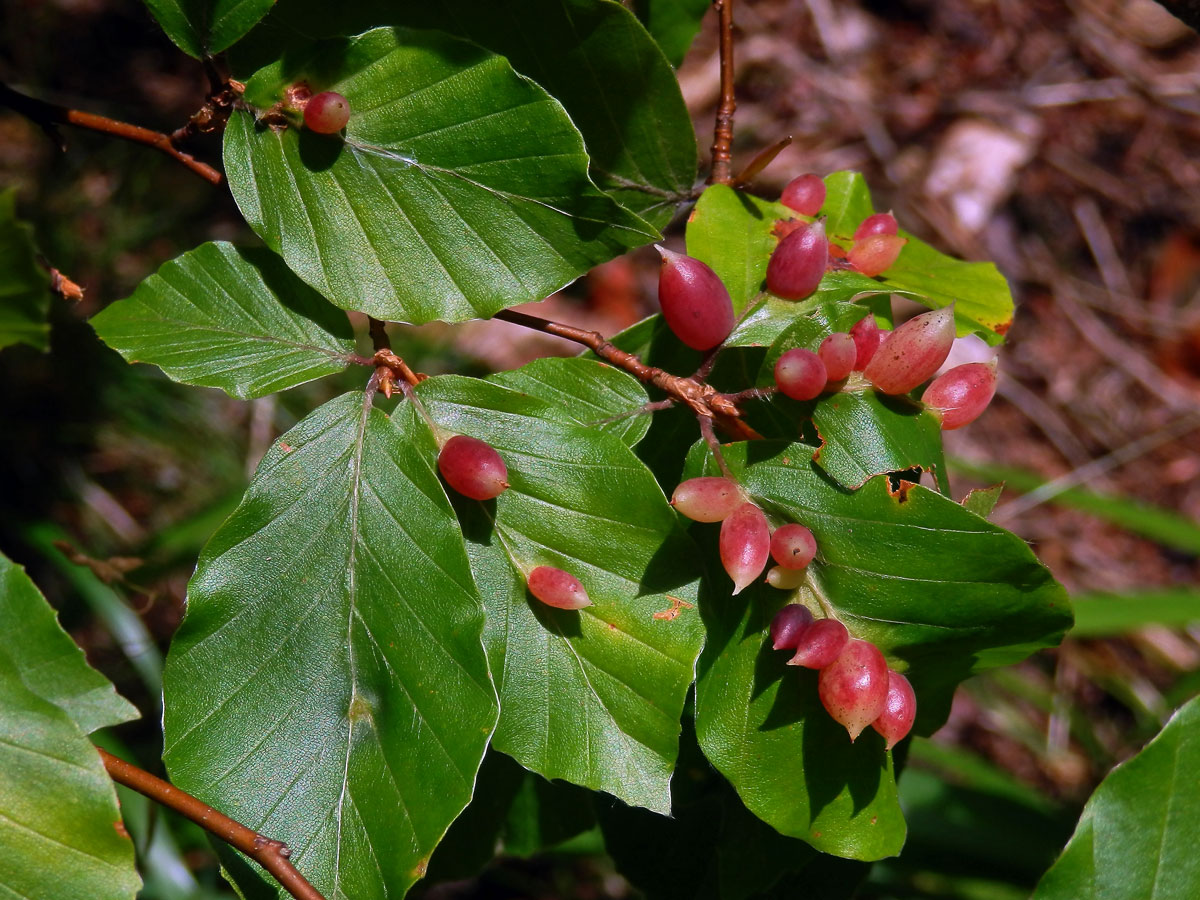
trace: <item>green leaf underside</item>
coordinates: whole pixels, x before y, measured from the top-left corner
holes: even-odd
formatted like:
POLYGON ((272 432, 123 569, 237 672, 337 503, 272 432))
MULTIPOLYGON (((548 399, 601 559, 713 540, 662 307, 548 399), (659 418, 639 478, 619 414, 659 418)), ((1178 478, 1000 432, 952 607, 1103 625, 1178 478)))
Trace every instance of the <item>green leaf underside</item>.
POLYGON ((679 66, 700 28, 701 20, 711 5, 711 0, 634 0, 635 11, 673 66, 679 66))
POLYGON ((130 297, 112 304, 90 320, 100 337, 130 362, 146 362, 159 366, 172 379, 190 384, 219 388, 242 399, 261 396, 343 370, 354 347, 353 331, 346 316, 289 271, 279 256, 263 248, 239 249, 225 242, 207 243, 164 264, 157 273, 144 280, 130 297))
POLYGON ((198 58, 217 53, 231 46, 252 29, 257 22, 270 10, 276 0, 178 0, 144 0, 145 4, 171 40, 182 50, 192 56, 198 58))
POLYGON ((635 446, 645 435, 651 424, 651 415, 634 413, 650 400, 645 389, 634 377, 594 359, 576 358, 547 358, 534 361, 520 368, 489 376, 489 381, 547 402, 546 414, 557 413, 564 421, 611 433, 628 446, 635 446))
POLYGON ((116 829, 121 819, 113 786, 95 749, 65 711, 27 688, 20 671, 10 656, 11 640, 0 649, 0 884, 0 896, 40 900, 133 900, 141 884, 134 865, 133 843, 116 829))
POLYGON ((408 428, 365 406, 361 392, 330 400, 282 437, 263 459, 241 505, 205 548, 189 588, 188 611, 171 647, 165 672, 165 759, 174 782, 239 820, 290 844, 293 861, 329 900, 399 897, 422 874, 433 847, 467 802, 498 711, 480 639, 482 615, 457 526, 431 466, 436 450, 425 430, 408 428))
POLYGON ((231 188, 246 220, 298 275, 338 305, 385 319, 417 323, 486 317, 509 305, 542 299, 597 264, 658 236, 650 226, 618 205, 589 181, 583 142, 560 105, 536 85, 517 75, 503 58, 443 34, 399 29, 375 29, 353 39, 322 43, 301 60, 284 60, 258 72, 246 89, 250 102, 269 107, 288 84, 301 80, 345 94, 353 111, 345 136, 322 136, 298 127, 280 129, 256 125, 248 112, 235 113, 225 133, 225 162, 231 188))
POLYGON ((703 637, 696 606, 698 582, 692 559, 696 554, 652 476, 615 435, 567 423, 545 402, 498 386, 446 376, 423 381, 416 392, 440 428, 484 439, 506 459, 510 487, 491 504, 456 500, 476 580, 488 614, 484 639, 501 699, 501 716, 492 745, 541 775, 608 792, 631 804, 666 812, 669 808, 669 783, 677 751, 680 715, 703 637), (574 612, 546 607, 526 592, 524 571, 546 564, 568 571, 582 582, 594 605, 574 612), (672 596, 689 604, 672 620, 654 618, 654 613, 672 609, 672 596))
MULTIPOLYGON (((776 202, 768 202, 720 184, 708 188, 698 202, 687 227, 687 253, 709 264, 725 280, 737 310, 751 309, 727 342, 732 344, 771 343, 794 316, 803 314, 812 299, 845 301, 870 293, 904 294, 937 309, 955 302, 957 334, 977 333, 990 344, 1000 344, 1012 321, 1013 303, 1008 284, 991 263, 968 263, 948 257, 901 229, 901 235, 909 239, 896 263, 879 278, 868 278, 852 271, 828 272, 814 297, 797 304, 762 294, 768 261, 779 241, 772 232, 778 219, 803 219, 796 212, 776 202)), ((856 226, 874 211, 864 178, 858 172, 842 171, 826 176, 827 197, 821 212, 830 238, 848 249, 856 226)))
POLYGON ((49 349, 49 325, 47 321, 50 299, 48 276, 37 263, 37 253, 30 226, 16 218, 16 190, 10 189, 0 193, 0 348, 19 343, 27 344, 39 350, 49 349))
POLYGON ((82 651, 59 625, 56 614, 21 567, 0 554, 0 634, 4 635, 7 658, 27 689, 63 710, 70 720, 84 733, 135 719, 139 714, 136 708, 117 694, 111 682, 87 664, 82 651))
POLYGON ((696 177, 697 156, 696 139, 687 110, 670 65, 645 29, 623 5, 609 0, 451 0, 434 4, 397 4, 389 0, 333 6, 320 0, 282 0, 261 28, 242 46, 242 67, 256 67, 280 56, 280 49, 314 37, 356 34, 378 25, 433 28, 468 39, 507 59, 516 70, 539 84, 561 102, 587 145, 593 180, 619 202, 661 229, 681 201, 686 201, 696 177))
POLYGON ((1034 900, 1170 900, 1200 896, 1200 858, 1195 851, 1196 820, 1200 815, 1200 791, 1196 791, 1196 773, 1200 768, 1200 697, 1180 708, 1159 734, 1137 756, 1121 764, 1107 776, 1085 806, 1076 832, 1060 858, 1039 883, 1034 900))
MULTIPOLYGON (((919 699, 917 731, 929 734, 944 721, 955 685, 974 671, 1015 662, 1037 649, 1055 643, 1072 621, 1066 596, 1021 540, 940 495, 916 486, 892 496, 885 478, 874 479, 854 493, 834 485, 809 462, 809 446, 761 441, 725 446, 723 455, 745 487, 769 512, 812 528, 819 551, 809 570, 811 588, 821 592, 853 635, 877 643, 894 667, 907 672, 919 699)), ((826 715, 816 699, 816 673, 785 666, 786 654, 773 652, 764 642, 765 628, 788 594, 757 586, 707 616, 708 640, 697 688, 697 732, 707 755, 733 783, 750 809, 782 832, 799 837, 827 852, 867 859, 897 853, 903 834, 882 741, 872 730, 850 746, 846 733, 826 715)), ((823 615, 810 589, 795 595, 823 615)), ((699 474, 699 447, 690 460, 689 474, 699 474)), ((710 458, 704 475, 717 473, 710 458)))

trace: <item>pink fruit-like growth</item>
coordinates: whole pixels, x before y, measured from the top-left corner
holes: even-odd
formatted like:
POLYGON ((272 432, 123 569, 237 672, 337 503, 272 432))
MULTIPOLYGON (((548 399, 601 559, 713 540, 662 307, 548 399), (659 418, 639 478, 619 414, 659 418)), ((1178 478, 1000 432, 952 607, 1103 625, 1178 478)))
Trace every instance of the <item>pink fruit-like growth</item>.
POLYGON ((805 629, 813 622, 812 612, 805 606, 798 604, 790 604, 785 606, 774 616, 770 626, 770 637, 773 649, 778 650, 787 649, 794 650, 797 646, 805 629))
POLYGON ((326 91, 312 96, 304 106, 304 123, 309 130, 322 134, 334 134, 346 127, 350 117, 350 105, 346 98, 338 92, 326 91))
POLYGON ((857 356, 857 347, 854 339, 849 333, 833 333, 824 339, 818 349, 818 354, 825 365, 828 382, 839 382, 847 378, 854 367, 857 356))
POLYGON ((882 393, 894 395, 906 393, 932 377, 949 353, 954 337, 954 315, 952 306, 916 316, 898 327, 883 341, 863 372, 864 377, 882 393))
POLYGON ((718 275, 706 264, 698 260, 656 245, 662 259, 658 290, 663 316, 669 328, 686 345, 697 350, 706 351, 720 344, 731 332, 736 323, 730 294, 718 275))
POLYGON ((916 711, 916 701, 915 694, 907 678, 898 672, 888 670, 888 684, 884 710, 871 724, 886 740, 886 749, 891 749, 910 732, 915 719, 916 711))
POLYGON ((881 652, 873 643, 852 638, 835 661, 820 670, 818 682, 818 693, 824 707, 834 719, 846 728, 852 741, 884 712, 888 691, 888 668, 881 652))
POLYGON ((780 241, 771 256, 767 266, 766 281, 768 290, 779 297, 791 300, 805 299, 816 290, 827 268, 829 252, 829 246, 823 222, 819 221, 799 227, 780 241))
POLYGON ((438 457, 438 468, 448 484, 458 493, 475 500, 488 500, 500 495, 508 486, 506 465, 496 450, 484 441, 465 435, 457 435, 447 440, 438 457))
POLYGON ((734 583, 733 594, 737 594, 756 579, 765 567, 769 555, 770 535, 768 523, 761 509, 753 503, 743 502, 722 523, 719 539, 719 550, 722 564, 734 583))
POLYGON ((815 621, 804 631, 793 658, 786 664, 815 669, 822 669, 834 662, 842 652, 850 640, 848 630, 839 620, 826 618, 815 621))
POLYGON ((862 371, 874 356, 883 338, 883 333, 878 326, 874 314, 869 314, 851 328, 850 334, 855 344, 856 352, 856 359, 853 367, 853 371, 862 371))
POLYGON ((898 222, 891 213, 876 213, 865 218, 859 225, 852 236, 855 242, 872 235, 898 235, 898 222))
POLYGON ((789 569, 779 565, 770 567, 767 573, 766 580, 767 584, 777 589, 784 590, 794 590, 804 583, 806 576, 804 570, 789 569))
POLYGON ((855 270, 869 277, 877 276, 891 267, 896 261, 907 240, 896 235, 882 234, 872 234, 855 242, 847 254, 848 261, 855 270))
POLYGON ((552 607, 573 610, 589 606, 592 602, 582 584, 571 574, 561 569, 548 566, 538 566, 529 573, 527 584, 529 590, 538 600, 552 607))
POLYGON ((790 569, 805 569, 816 554, 816 542, 811 530, 801 524, 789 523, 779 528, 772 534, 770 548, 771 556, 780 566, 790 569))
POLYGON ((922 396, 922 401, 933 414, 939 418, 943 430, 953 430, 969 424, 981 415, 991 401, 996 389, 996 367, 994 361, 990 363, 968 363, 951 369, 934 379, 922 396))
POLYGON ((816 216, 824 203, 826 195, 826 187, 823 181, 819 176, 812 174, 805 174, 794 179, 785 186, 780 197, 780 202, 805 216, 816 216))
POLYGON ((670 503, 681 513, 692 520, 702 522, 715 522, 723 520, 746 500, 737 484, 728 478, 720 477, 697 477, 681 482, 674 491, 670 503))
POLYGON ((815 398, 823 391, 828 380, 828 375, 824 364, 819 356, 811 351, 801 348, 795 348, 783 353, 774 366, 774 376, 778 389, 791 399, 802 401, 815 398))

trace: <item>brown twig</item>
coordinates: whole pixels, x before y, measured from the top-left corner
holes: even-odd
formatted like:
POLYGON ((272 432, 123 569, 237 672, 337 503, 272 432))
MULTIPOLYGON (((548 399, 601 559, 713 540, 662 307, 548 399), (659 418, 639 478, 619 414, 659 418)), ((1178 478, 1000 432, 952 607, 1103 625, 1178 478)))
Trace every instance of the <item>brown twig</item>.
POLYGON ((155 148, 175 159, 214 185, 222 183, 223 177, 219 171, 175 147, 168 135, 106 117, 45 102, 22 94, 0 82, 0 105, 7 106, 38 124, 63 147, 63 143, 55 125, 66 124, 102 133, 155 148))
POLYGON ((733 40, 733 0, 712 0, 718 13, 719 23, 720 98, 715 118, 714 139, 712 146, 712 166, 709 183, 729 184, 733 181, 731 152, 733 135, 733 121, 736 104, 734 85, 733 40))
POLYGON ((713 420, 726 432, 740 439, 755 439, 762 437, 755 430, 740 420, 740 409, 727 396, 713 387, 691 378, 677 376, 643 362, 637 356, 617 347, 599 333, 556 322, 513 310, 501 310, 494 318, 573 341, 587 347, 603 360, 662 390, 675 400, 686 405, 702 419, 713 420))
MULTIPOLYGON (((169 137, 173 144, 185 141, 197 134, 212 132, 225 125, 236 103, 244 93, 245 85, 232 79, 217 81, 202 107, 190 117, 187 123, 174 131, 169 137)), ((215 76, 210 72, 210 80, 215 76)))
POLYGON ((326 900, 298 871, 289 860, 290 851, 285 843, 267 837, 241 824, 167 782, 101 749, 97 749, 107 771, 114 780, 179 813, 234 847, 261 865, 297 900, 326 900))
POLYGON ((407 365, 403 359, 392 352, 385 322, 372 317, 368 317, 370 335, 376 352, 368 361, 355 356, 355 361, 376 366, 377 388, 389 399, 396 386, 396 375, 410 386, 414 386, 424 380, 425 376, 416 373, 407 365))

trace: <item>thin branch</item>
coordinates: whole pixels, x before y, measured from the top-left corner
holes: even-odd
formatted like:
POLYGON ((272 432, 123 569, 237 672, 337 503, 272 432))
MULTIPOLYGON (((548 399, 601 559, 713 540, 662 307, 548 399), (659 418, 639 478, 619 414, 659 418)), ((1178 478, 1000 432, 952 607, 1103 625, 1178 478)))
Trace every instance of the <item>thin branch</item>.
POLYGON ((700 430, 702 437, 708 446, 722 473, 726 478, 736 481, 723 455, 719 441, 715 434, 711 420, 702 416, 697 416, 700 430))
POLYGON ((49 103, 21 94, 0 81, 0 106, 7 106, 39 125, 63 146, 55 126, 63 123, 102 133, 155 148, 176 160, 214 185, 220 184, 224 178, 219 171, 175 147, 168 135, 102 116, 49 103))
POLYGON ((161 779, 97 747, 108 774, 116 781, 179 813, 231 845, 257 862, 265 869, 297 900, 326 900, 298 871, 289 860, 290 851, 286 844, 266 837, 232 819, 161 779))
POLYGON ((414 372, 401 357, 392 352, 385 323, 373 317, 368 317, 370 335, 376 352, 370 360, 357 359, 364 363, 376 366, 376 379, 377 387, 389 400, 396 385, 396 376, 409 386, 414 386, 425 378, 414 372))
POLYGON ((715 119, 710 183, 730 184, 733 180, 731 151, 733 136, 733 121, 736 104, 734 85, 733 39, 733 0, 712 0, 718 13, 719 21, 720 97, 715 119))

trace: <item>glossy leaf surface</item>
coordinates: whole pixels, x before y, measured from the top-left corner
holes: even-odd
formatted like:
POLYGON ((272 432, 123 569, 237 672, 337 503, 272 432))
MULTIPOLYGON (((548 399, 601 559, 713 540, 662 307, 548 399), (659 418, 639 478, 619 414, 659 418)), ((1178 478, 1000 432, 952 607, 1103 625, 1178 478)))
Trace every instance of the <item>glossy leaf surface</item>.
POLYGON ((279 256, 262 248, 240 249, 226 242, 205 244, 170 261, 143 282, 129 298, 112 303, 90 321, 101 338, 131 362, 146 362, 159 366, 172 379, 194 385, 217 387, 238 398, 258 397, 342 370, 354 350, 353 332, 347 316, 289 271, 279 256))
POLYGON ((533 361, 519 368, 489 376, 488 380, 506 387, 546 401, 548 414, 558 413, 564 421, 611 433, 618 437, 628 446, 635 446, 645 435, 651 424, 651 415, 635 413, 650 400, 641 383, 626 373, 598 360, 579 357, 566 358, 545 358, 533 361))
POLYGON ((338 305, 397 322, 458 321, 487 316, 506 306, 541 299, 592 267, 656 236, 647 224, 618 205, 589 181, 583 140, 560 105, 536 85, 518 75, 501 56, 436 32, 379 28, 352 39, 322 42, 259 71, 247 85, 247 99, 261 110, 271 107, 296 80, 344 94, 353 110, 344 137, 256 125, 249 112, 234 113, 225 134, 225 164, 232 192, 248 222, 298 275, 338 305))
POLYGON ((201 58, 224 50, 239 40, 270 10, 275 0, 143 0, 169 38, 182 50, 195 58, 201 58))
POLYGON ((286 841, 293 849, 292 860, 327 898, 399 897, 422 873, 433 848, 471 796, 475 775, 496 718, 496 702, 480 638, 483 617, 456 522, 433 468, 437 450, 425 429, 412 429, 364 406, 362 393, 349 393, 326 403, 278 440, 265 457, 240 506, 208 543, 189 588, 187 615, 172 644, 165 673, 165 759, 174 782, 254 828, 286 841))
MULTIPOLYGON (((1072 620, 1065 594, 1019 538, 981 519, 950 500, 917 486, 893 496, 882 477, 853 492, 838 487, 811 464, 806 445, 762 441, 726 446, 724 455, 754 500, 783 518, 805 524, 815 534, 819 554, 809 566, 810 584, 798 596, 811 605, 818 589, 854 635, 879 645, 893 667, 905 670, 918 696, 917 730, 927 734, 943 722, 954 686, 973 671, 1012 662, 1056 641, 1072 620)), ((818 705, 815 673, 788 667, 764 640, 770 618, 786 599, 767 587, 705 610, 708 638, 697 689, 697 732, 708 757, 731 780, 750 809, 785 834, 797 836, 827 852, 867 859, 894 854, 904 839, 889 762, 879 735, 866 732, 854 745, 818 705)), ((688 473, 701 475, 694 453, 688 473)), ((702 474, 715 474, 711 461, 702 474)))
POLYGON ((1179 710, 1156 737, 1141 752, 1112 771, 1087 802, 1076 831, 1061 857, 1039 883, 1033 900, 1091 900, 1098 897, 1113 900, 1172 900, 1200 895, 1200 859, 1195 852, 1195 825, 1200 812, 1200 794, 1195 789, 1196 773, 1200 766, 1200 698, 1195 698, 1179 710))
POLYGON ((17 343, 24 343, 41 350, 49 349, 49 325, 47 321, 50 299, 47 274, 37 263, 37 254, 31 227, 16 218, 16 189, 0 192, 0 348, 17 343))
POLYGON ((135 868, 133 842, 117 830, 121 819, 114 788, 95 749, 65 711, 29 689, 6 647, 0 649, 0 885, 0 895, 28 900, 133 900, 141 884, 135 868))
POLYGON ((490 505, 457 503, 475 576, 487 610, 485 642, 501 699, 501 717, 492 745, 541 775, 612 793, 628 803, 664 812, 669 808, 669 782, 677 750, 680 714, 703 637, 696 608, 698 585, 692 547, 652 475, 616 436, 567 423, 543 401, 500 387, 454 376, 423 381, 416 392, 439 427, 476 435, 494 445, 508 463, 510 487, 490 505), (539 565, 556 566, 580 579, 593 604, 581 610, 554 610, 528 597, 524 573, 539 565))
POLYGON ((0 554, 0 634, 4 635, 8 661, 27 688, 43 699, 62 709, 85 735, 103 727, 119 724, 138 717, 138 710, 116 692, 110 681, 87 664, 83 652, 58 623, 56 614, 21 567, 0 554))
POLYGON ((446 0, 436 3, 397 3, 387 0, 333 6, 320 0, 284 0, 248 41, 241 68, 256 68, 279 56, 281 46, 292 47, 313 37, 356 34, 378 25, 435 29, 467 39, 509 60, 514 69, 537 83, 561 103, 586 142, 592 179, 620 203, 661 229, 690 192, 696 176, 697 152, 694 131, 671 66, 646 30, 622 4, 608 0, 446 0))

